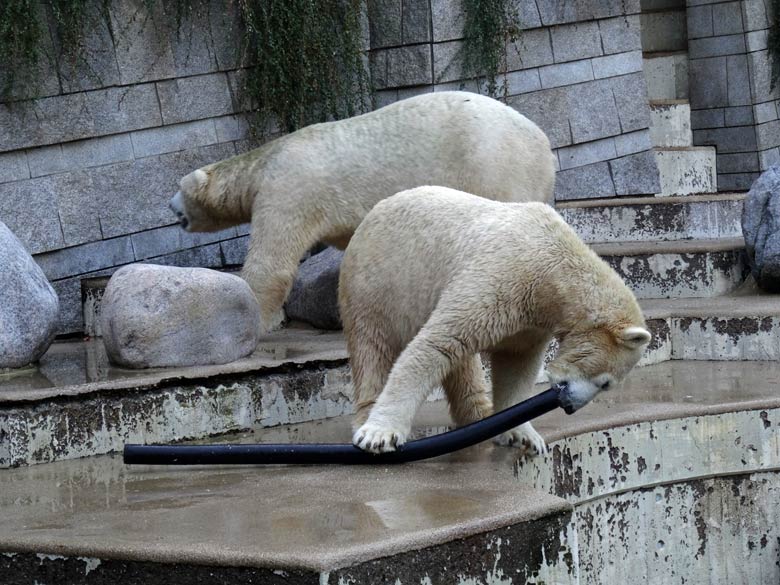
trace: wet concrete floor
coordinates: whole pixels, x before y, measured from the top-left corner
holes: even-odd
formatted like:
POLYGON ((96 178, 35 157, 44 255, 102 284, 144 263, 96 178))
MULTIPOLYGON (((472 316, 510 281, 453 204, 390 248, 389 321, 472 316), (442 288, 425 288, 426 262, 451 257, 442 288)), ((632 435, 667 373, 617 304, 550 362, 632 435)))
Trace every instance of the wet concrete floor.
POLYGON ((344 339, 341 332, 329 332, 304 328, 291 328, 265 335, 256 349, 250 356, 225 365, 173 368, 153 368, 137 370, 119 367, 109 362, 102 339, 94 339, 56 342, 52 345, 37 366, 19 370, 0 372, 0 402, 39 399, 49 396, 68 395, 91 392, 99 388, 128 388, 154 384, 166 379, 183 378, 198 378, 226 374, 236 374, 260 369, 277 367, 283 364, 317 361, 346 360, 347 356, 344 339))
MULTIPOLYGON (((32 552, 70 556, 245 566, 327 569, 447 541, 454 538, 569 510, 566 502, 516 483, 512 474, 515 450, 484 444, 460 453, 430 461, 391 467, 222 467, 202 468, 125 467, 118 456, 106 456, 0 471, 0 552, 32 552)), ((739 410, 780 407, 780 368, 773 362, 669 362, 635 370, 624 388, 605 393, 573 417, 559 411, 540 418, 537 427, 548 440, 587 431, 643 421, 739 410)), ((349 441, 349 420, 343 418, 270 429, 227 438, 222 441, 280 442, 349 441)), ((421 428, 441 431, 448 422, 443 403, 427 404, 418 421, 421 428)))

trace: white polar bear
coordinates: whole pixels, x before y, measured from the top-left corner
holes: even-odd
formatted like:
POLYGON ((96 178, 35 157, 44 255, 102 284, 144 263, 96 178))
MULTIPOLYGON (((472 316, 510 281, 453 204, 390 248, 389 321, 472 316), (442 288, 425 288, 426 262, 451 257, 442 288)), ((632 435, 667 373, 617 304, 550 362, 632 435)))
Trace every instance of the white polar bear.
MULTIPOLYGON (((590 249, 549 205, 538 203, 498 203, 444 187, 422 187, 400 193, 377 204, 356 230, 342 263, 339 287, 339 304, 350 355, 356 403, 354 445, 372 452, 392 451, 407 439, 415 413, 430 391, 442 383, 454 421, 461 426, 493 413, 479 354, 490 353, 493 404, 499 411, 529 396, 551 338, 560 340, 558 356, 547 367, 552 383, 569 383, 564 399, 571 411, 582 407, 600 391, 615 387, 637 362, 650 337, 634 295, 615 272, 590 249)), ((503 435, 498 442, 519 445, 536 454, 545 450, 544 442, 529 422, 503 435)))
POLYGON ((360 222, 377 202, 405 189, 430 184, 449 186, 500 201, 550 201, 554 190, 554 159, 547 137, 536 125, 508 106, 490 98, 466 92, 440 92, 413 97, 354 118, 310 126, 273 141, 253 151, 196 170, 181 179, 180 190, 170 202, 183 227, 190 231, 215 231, 252 220, 251 237, 243 274, 258 298, 265 327, 277 321, 296 274, 300 258, 318 241, 344 248, 360 222))

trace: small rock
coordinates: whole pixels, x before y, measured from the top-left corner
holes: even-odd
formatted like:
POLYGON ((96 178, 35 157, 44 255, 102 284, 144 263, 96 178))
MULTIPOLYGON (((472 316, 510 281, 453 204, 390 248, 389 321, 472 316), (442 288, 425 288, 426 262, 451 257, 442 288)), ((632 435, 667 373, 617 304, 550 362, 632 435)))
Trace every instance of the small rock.
POLYGON ((238 276, 201 268, 187 268, 137 264, 121 268, 110 278, 101 303, 101 327, 108 356, 114 363, 133 368, 204 365, 229 363, 246 356, 256 349, 261 332, 259 306, 248 284, 238 276))
POLYGON ((745 240, 749 264, 753 275, 759 287, 769 292, 780 293, 780 166, 776 165, 764 172, 753 184, 745 200, 742 218, 742 229, 745 240))
POLYGON ((338 283, 340 271, 340 266, 344 252, 331 247, 305 260, 300 266, 298 274, 285 306, 286 318, 305 322, 321 329, 341 329, 342 325, 338 309, 338 283))
POLYGON ((0 368, 20 368, 38 360, 46 351, 54 338, 59 311, 58 297, 43 272, 24 247, 4 223, 0 222, 0 303, 0 368))

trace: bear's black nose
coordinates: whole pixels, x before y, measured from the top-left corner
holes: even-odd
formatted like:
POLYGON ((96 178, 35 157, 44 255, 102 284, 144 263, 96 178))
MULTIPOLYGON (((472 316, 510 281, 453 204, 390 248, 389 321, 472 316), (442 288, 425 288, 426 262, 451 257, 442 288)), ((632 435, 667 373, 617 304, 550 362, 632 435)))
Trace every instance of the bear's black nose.
POLYGON ((184 218, 181 214, 177 214, 180 216, 180 223, 182 227, 182 228, 186 229, 187 228, 189 224, 189 220, 185 217, 184 218))

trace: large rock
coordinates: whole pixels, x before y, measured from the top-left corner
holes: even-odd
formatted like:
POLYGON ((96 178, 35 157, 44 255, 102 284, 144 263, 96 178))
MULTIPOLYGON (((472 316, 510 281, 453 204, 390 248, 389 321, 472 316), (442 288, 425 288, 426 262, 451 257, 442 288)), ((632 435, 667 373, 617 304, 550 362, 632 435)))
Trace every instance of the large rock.
POLYGON ((59 312, 59 303, 57 295, 40 268, 19 241, 4 223, 0 223, 0 368, 19 368, 38 360, 47 349, 53 340, 59 312))
POLYGON ((338 283, 340 271, 340 266, 344 252, 334 248, 328 248, 323 251, 307 259, 300 265, 298 274, 285 306, 286 318, 305 322, 321 329, 342 329, 338 308, 338 283))
POLYGON ((133 368, 224 364, 246 356, 256 348, 261 333, 259 304, 247 283, 237 276, 202 268, 184 268, 137 264, 121 268, 110 279, 101 303, 101 325, 104 343, 110 359, 117 364, 133 368))
POLYGON ((751 271, 758 285, 763 289, 770 292, 780 292, 780 166, 773 166, 762 174, 755 182, 751 188, 744 203, 742 226, 751 271))

